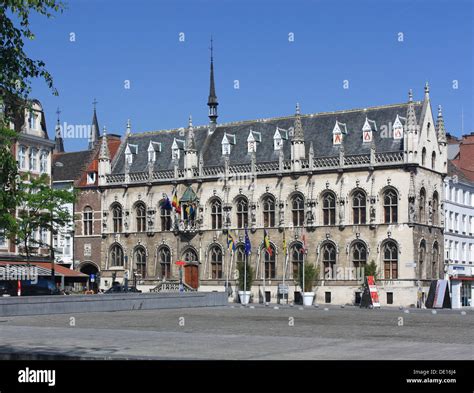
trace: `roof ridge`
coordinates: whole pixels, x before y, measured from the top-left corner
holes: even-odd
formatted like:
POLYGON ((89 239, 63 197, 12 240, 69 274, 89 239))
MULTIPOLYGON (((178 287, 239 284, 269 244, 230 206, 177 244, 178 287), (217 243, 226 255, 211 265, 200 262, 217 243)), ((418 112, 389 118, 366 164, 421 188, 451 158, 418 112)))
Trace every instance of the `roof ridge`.
MULTIPOLYGON (((334 111, 301 114, 301 118, 305 118, 319 116, 325 116, 329 115, 351 113, 355 112, 389 108, 408 105, 407 102, 383 105, 361 108, 357 108, 334 111)), ((235 125, 240 125, 258 122, 262 122, 275 121, 294 118, 294 113, 292 115, 246 120, 223 123, 218 123, 216 127, 225 127, 235 125)), ((178 127, 178 128, 155 130, 151 131, 146 131, 130 134, 132 138, 137 136, 139 137, 156 134, 177 132, 184 130, 184 127, 178 127)), ((208 124, 193 126, 194 130, 202 128, 208 128, 208 124)), ((416 105, 421 105, 422 101, 412 101, 416 105)))

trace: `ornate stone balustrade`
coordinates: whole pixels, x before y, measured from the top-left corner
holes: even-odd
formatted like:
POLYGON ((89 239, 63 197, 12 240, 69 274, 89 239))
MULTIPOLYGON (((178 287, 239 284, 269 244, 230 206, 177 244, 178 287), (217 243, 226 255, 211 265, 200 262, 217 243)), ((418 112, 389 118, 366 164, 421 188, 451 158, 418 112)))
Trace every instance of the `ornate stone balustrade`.
MULTIPOLYGON (((344 168, 359 167, 365 167, 383 165, 398 165, 404 163, 404 156, 403 152, 380 152, 375 154, 375 162, 371 163, 370 154, 348 155, 344 156, 344 168)), ((314 170, 314 171, 340 168, 341 162, 339 156, 333 157, 315 157, 312 163, 307 159, 301 160, 301 166, 302 170, 314 170)), ((263 162, 255 164, 255 170, 258 175, 273 175, 279 173, 289 173, 292 171, 290 159, 283 161, 283 170, 280 170, 280 165, 278 161, 272 162, 263 162)), ((193 168, 192 174, 194 178, 211 179, 225 176, 225 166, 209 166, 200 168, 193 168)), ((175 176, 175 170, 153 171, 151 177, 151 181, 156 182, 165 182, 171 180, 176 180, 185 178, 187 172, 183 169, 178 169, 175 176)), ((150 176, 148 172, 137 172, 128 174, 128 183, 144 183, 150 181, 150 176)), ((247 174, 251 173, 251 164, 246 164, 230 165, 228 171, 230 176, 237 174, 247 174)), ((126 179, 125 174, 114 174, 106 176, 107 185, 119 185, 125 183, 126 179)))

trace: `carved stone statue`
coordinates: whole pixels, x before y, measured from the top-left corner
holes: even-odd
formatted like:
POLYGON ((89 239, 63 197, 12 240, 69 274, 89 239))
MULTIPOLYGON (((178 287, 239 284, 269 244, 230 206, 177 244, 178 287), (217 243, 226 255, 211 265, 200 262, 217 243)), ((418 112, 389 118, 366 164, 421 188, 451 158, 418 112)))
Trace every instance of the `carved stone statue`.
POLYGON ((344 223, 344 208, 345 202, 341 197, 339 204, 340 204, 339 213, 339 225, 343 225, 344 223))
POLYGON ((409 222, 415 222, 416 220, 415 200, 414 198, 410 198, 409 201, 409 222))

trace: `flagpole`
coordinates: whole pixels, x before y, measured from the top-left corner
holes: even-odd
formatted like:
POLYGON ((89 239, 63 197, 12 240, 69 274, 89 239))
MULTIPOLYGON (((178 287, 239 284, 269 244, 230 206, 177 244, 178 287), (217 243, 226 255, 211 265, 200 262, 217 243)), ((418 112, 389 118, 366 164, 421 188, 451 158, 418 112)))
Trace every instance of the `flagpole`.
MULTIPOLYGON (((226 280, 225 291, 226 289, 227 296, 228 298, 228 292, 229 294, 228 290, 229 276, 229 268, 227 258, 226 259, 226 268, 227 266, 226 280)), ((228 252, 225 252, 225 256, 227 253, 228 252)))
MULTIPOLYGON (((283 287, 283 291, 285 291, 285 280, 287 267, 288 257, 288 253, 286 249, 285 250, 285 260, 283 274, 283 283, 282 281, 283 287)), ((283 300, 285 300, 285 293, 283 293, 283 300)), ((288 300, 288 294, 286 294, 286 300, 288 300)))

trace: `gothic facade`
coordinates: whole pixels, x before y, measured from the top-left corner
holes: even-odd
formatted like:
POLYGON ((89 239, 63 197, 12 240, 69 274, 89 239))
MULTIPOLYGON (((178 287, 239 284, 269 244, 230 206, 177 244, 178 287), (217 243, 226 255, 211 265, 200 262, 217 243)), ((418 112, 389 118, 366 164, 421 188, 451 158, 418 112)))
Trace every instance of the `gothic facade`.
POLYGON ((447 170, 446 136, 441 112, 435 124, 432 112, 428 85, 422 101, 414 101, 411 92, 406 103, 326 113, 302 114, 298 105, 294 116, 221 124, 217 124, 217 106, 211 61, 211 86, 208 105, 210 122, 205 126, 193 126, 191 118, 186 128, 132 134, 130 126, 113 161, 108 155, 104 136, 98 169, 102 212, 101 285, 106 288, 113 280, 134 279, 143 290, 151 289, 164 280, 178 280, 177 259, 186 261, 184 279, 187 284, 200 290, 223 290, 227 280, 235 289, 236 263, 244 258, 244 234, 247 227, 252 247, 249 259, 256 274, 252 289, 254 300, 278 300, 278 283, 290 284, 290 302, 298 295, 299 288, 295 281, 297 272, 303 262, 320 266, 321 276, 315 289, 317 303, 355 304, 362 284, 357 279, 357 269, 374 261, 376 265, 381 304, 406 305, 415 304, 421 292, 427 293, 430 282, 443 274, 443 179, 447 170), (272 253, 263 248, 264 230, 269 234, 272 253), (231 252, 228 246, 228 232, 236 240, 236 249, 231 252))

